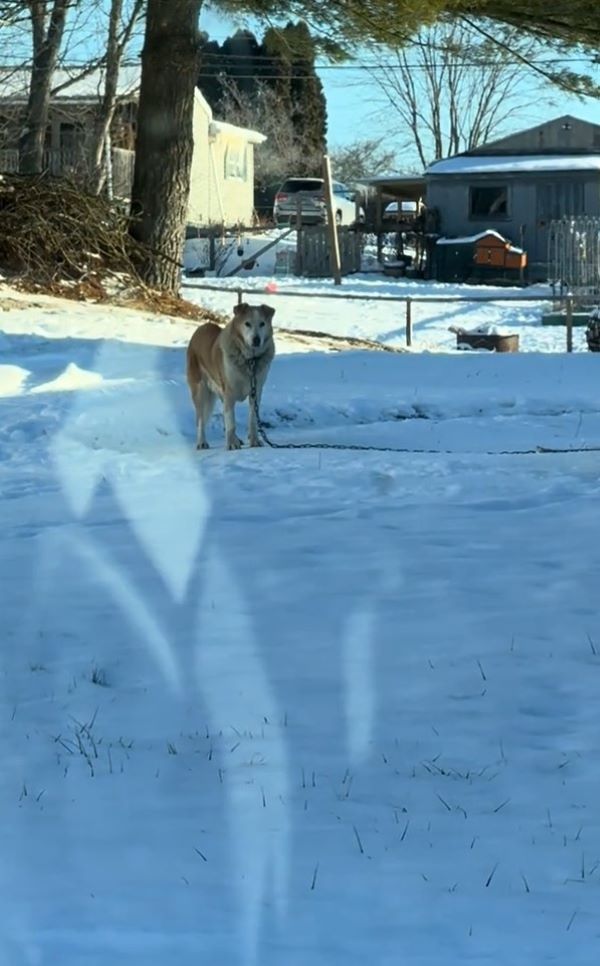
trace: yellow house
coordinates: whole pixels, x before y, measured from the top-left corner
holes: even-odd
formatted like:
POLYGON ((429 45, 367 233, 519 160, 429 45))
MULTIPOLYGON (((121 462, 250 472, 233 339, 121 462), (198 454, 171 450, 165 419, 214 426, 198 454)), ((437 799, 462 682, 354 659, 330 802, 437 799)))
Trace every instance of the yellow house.
MULTIPOLYGON (((188 223, 195 226, 223 225, 227 227, 252 225, 254 206, 254 146, 267 140, 264 135, 214 119, 209 105, 197 88, 194 101, 193 132, 194 145, 188 215, 188 223)), ((45 166, 53 175, 84 179, 89 165, 89 145, 97 105, 104 89, 105 76, 102 68, 83 75, 63 70, 55 72, 54 83, 60 89, 51 99, 46 139, 45 166)), ((140 70, 137 65, 121 68, 118 85, 118 105, 110 136, 110 181, 114 196, 126 202, 130 196, 134 166, 134 155, 140 70)), ((28 98, 30 71, 0 68, 0 172, 18 170, 18 142, 22 124, 22 117, 28 98)))
POLYGON ((188 212, 188 223, 199 226, 218 225, 232 226, 237 225, 248 226, 252 225, 254 206, 254 146, 265 141, 266 137, 258 132, 215 120, 210 107, 200 91, 196 89, 195 96, 193 130, 194 144, 188 212))

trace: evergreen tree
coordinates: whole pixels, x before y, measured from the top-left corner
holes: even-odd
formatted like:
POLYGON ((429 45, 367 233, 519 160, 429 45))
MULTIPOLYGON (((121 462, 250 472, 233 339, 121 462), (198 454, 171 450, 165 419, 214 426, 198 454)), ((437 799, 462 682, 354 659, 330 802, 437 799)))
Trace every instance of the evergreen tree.
POLYGON ((264 48, 268 57, 281 64, 283 74, 282 93, 292 116, 292 120, 298 143, 311 157, 325 152, 327 123, 326 110, 326 101, 322 85, 315 68, 316 54, 316 46, 308 28, 303 21, 296 24, 289 23, 281 30, 269 29, 265 35, 264 48))
MULTIPOLYGON (((291 119, 293 130, 294 154, 300 159, 295 166, 294 174, 320 174, 320 158, 325 151, 327 122, 325 98, 321 82, 316 72, 316 46, 307 26, 301 22, 296 24, 290 23, 282 29, 269 28, 260 44, 250 31, 238 31, 219 46, 203 35, 200 54, 201 66, 198 85, 216 114, 230 114, 232 101, 238 100, 246 116, 249 99, 255 99, 258 128, 266 88, 270 103, 275 99, 278 114, 284 123, 291 119)), ((281 178, 291 173, 281 169, 281 178)), ((282 157, 282 165, 286 164, 286 158, 282 157)))

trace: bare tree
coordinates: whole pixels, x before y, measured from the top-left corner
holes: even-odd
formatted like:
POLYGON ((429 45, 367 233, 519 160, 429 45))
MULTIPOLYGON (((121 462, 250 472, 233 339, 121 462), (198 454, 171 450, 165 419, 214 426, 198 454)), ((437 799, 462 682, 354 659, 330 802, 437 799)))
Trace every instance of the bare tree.
POLYGON ((111 0, 107 42, 105 56, 105 68, 104 91, 94 119, 94 127, 90 149, 89 166, 90 166, 89 187, 93 193, 99 194, 104 184, 106 170, 103 159, 108 136, 117 105, 118 84, 121 62, 135 26, 141 15, 145 0, 134 0, 125 22, 122 21, 123 15, 124 0, 111 0))
POLYGON ((32 62, 30 86, 25 124, 20 138, 19 149, 19 167, 22 174, 37 174, 43 170, 44 145, 51 94, 52 80, 57 64, 68 10, 77 0, 28 0, 32 31, 32 62))
POLYGON ((342 182, 349 183, 360 181, 364 177, 390 173, 397 166, 396 162, 397 152, 389 143, 386 137, 382 136, 373 138, 359 139, 349 144, 334 148, 330 153, 333 172, 336 178, 342 182))
POLYGON ((140 269, 147 282, 159 288, 176 291, 179 285, 180 261, 187 210, 193 147, 193 109, 198 67, 199 32, 198 23, 202 0, 147 0, 147 7, 138 116, 138 127, 131 211, 131 235, 147 246, 149 253, 140 269))
MULTIPOLYGON (((87 77, 101 70, 101 83, 97 84, 98 104, 85 148, 85 169, 90 191, 100 192, 104 179, 103 151, 118 101, 118 80, 121 63, 143 12, 147 0, 61 0, 0 0, 0 26, 6 49, 10 48, 13 56, 30 65, 29 97, 21 122, 21 135, 19 139, 19 167, 22 173, 39 173, 45 166, 44 149, 51 99, 87 77)), ((82 112, 82 122, 86 127, 90 119, 82 112)))
POLYGON ((410 46, 396 51, 371 72, 382 93, 386 106, 386 121, 388 128, 394 115, 402 127, 398 133, 405 135, 405 143, 414 149, 423 167, 438 159, 472 149, 501 134, 506 122, 531 104, 531 86, 525 96, 523 92, 523 72, 515 69, 518 60, 531 54, 534 42, 530 40, 524 41, 515 36, 512 41, 516 59, 511 60, 504 49, 475 35, 462 22, 442 22, 419 32, 410 46))

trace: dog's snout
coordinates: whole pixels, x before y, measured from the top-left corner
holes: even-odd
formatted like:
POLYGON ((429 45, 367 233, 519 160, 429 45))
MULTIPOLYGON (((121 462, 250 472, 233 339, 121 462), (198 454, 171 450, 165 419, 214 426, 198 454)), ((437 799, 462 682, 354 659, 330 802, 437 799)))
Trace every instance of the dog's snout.
POLYGON ((260 337, 258 336, 254 336, 252 340, 252 346, 256 348, 260 346, 261 342, 260 337))

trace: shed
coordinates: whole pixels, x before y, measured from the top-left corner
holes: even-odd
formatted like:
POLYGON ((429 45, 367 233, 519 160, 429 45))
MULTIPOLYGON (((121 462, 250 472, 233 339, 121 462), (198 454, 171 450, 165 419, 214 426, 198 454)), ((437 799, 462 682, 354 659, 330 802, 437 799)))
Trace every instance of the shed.
POLYGON ((600 217, 600 126, 569 116, 564 116, 480 147, 473 151, 435 162, 426 170, 427 206, 439 212, 441 234, 446 238, 471 236, 492 230, 527 251, 529 260, 527 271, 529 281, 547 279, 550 227, 553 220, 575 216, 600 217))

